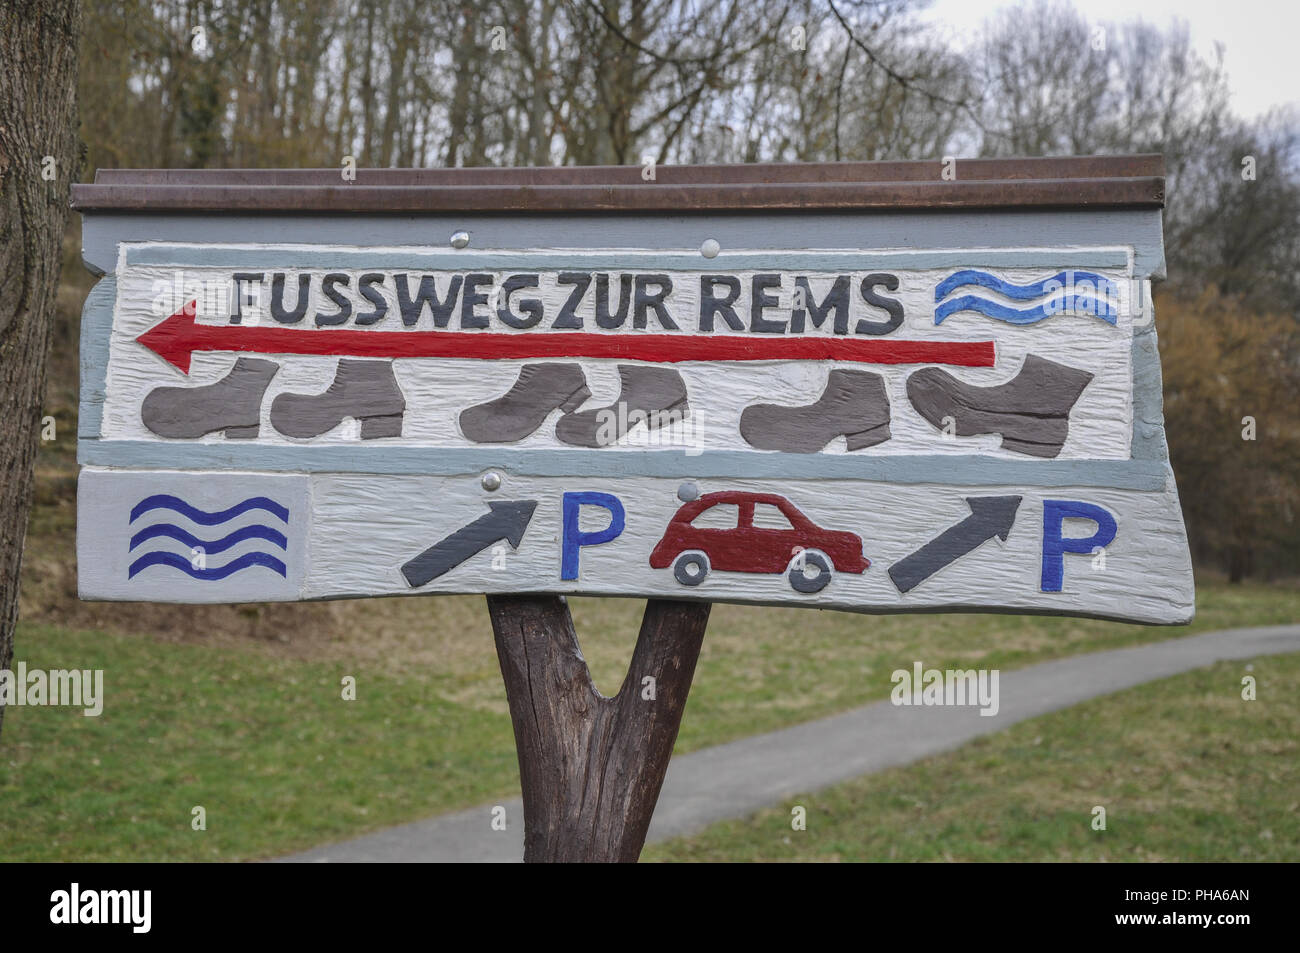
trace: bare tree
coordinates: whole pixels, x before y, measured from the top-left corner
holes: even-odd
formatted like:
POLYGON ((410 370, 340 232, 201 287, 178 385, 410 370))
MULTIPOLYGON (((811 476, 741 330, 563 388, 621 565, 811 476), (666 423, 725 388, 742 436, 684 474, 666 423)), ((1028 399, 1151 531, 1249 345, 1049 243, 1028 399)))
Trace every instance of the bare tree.
POLYGON ((10 668, 17 617, 20 570, 31 496, 32 470, 42 423, 46 366, 71 181, 79 174, 76 92, 77 58, 82 13, 78 0, 13 0, 0 7, 0 177, 0 668, 10 668))
POLYGON ((1284 313, 1300 319, 1300 114, 1281 110, 1249 124, 1233 122, 1184 161, 1179 181, 1181 193, 1167 221, 1167 251, 1178 290, 1193 296, 1208 284, 1226 295, 1237 296, 1254 311, 1284 313))

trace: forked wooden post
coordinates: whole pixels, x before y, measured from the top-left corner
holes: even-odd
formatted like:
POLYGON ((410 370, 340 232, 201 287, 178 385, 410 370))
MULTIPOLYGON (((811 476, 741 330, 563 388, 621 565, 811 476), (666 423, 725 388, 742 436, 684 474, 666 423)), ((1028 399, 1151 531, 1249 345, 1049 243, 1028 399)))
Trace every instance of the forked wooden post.
POLYGON ((680 725, 711 607, 709 603, 649 599, 629 669, 618 694, 611 698, 598 693, 582 655, 567 603, 563 597, 488 595, 487 600, 517 743, 525 817, 525 862, 635 862, 640 855, 680 725))

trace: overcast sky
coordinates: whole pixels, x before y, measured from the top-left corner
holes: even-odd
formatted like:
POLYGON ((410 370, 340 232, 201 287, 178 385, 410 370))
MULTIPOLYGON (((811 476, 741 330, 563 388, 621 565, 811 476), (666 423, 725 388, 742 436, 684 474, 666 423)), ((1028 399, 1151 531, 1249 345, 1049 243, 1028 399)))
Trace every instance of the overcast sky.
MULTIPOLYGON (((1106 23, 1139 18, 1163 28, 1178 17, 1187 20, 1194 43, 1206 56, 1212 52, 1215 41, 1222 43, 1235 112, 1246 118, 1254 118, 1275 106, 1300 103, 1300 0, 1075 0, 1075 7, 1088 19, 1106 23)), ((1007 0, 936 0, 923 17, 943 24, 957 44, 963 43, 991 12, 1016 4, 1007 0)))

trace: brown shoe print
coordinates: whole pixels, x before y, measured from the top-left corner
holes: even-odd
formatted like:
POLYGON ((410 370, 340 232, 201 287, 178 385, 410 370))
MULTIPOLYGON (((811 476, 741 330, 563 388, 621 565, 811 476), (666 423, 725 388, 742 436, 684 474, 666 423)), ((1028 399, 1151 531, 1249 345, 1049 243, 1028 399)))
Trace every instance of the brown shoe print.
POLYGON ((618 366, 621 384, 619 398, 610 406, 564 415, 557 423, 555 432, 558 439, 567 444, 594 448, 615 444, 642 422, 650 431, 684 420, 690 412, 685 384, 678 372, 670 368, 626 364, 618 366))
POLYGON ((819 399, 811 404, 791 406, 764 403, 747 406, 741 415, 740 432, 746 441, 759 449, 801 453, 818 453, 836 437, 845 436, 848 450, 853 451, 880 443, 890 438, 890 406, 882 376, 871 372, 837 368, 829 372, 827 384, 819 399))
POLYGON ((272 401, 271 422, 280 433, 294 438, 311 438, 327 432, 349 417, 360 421, 360 435, 362 439, 400 436, 406 403, 394 376, 391 360, 371 360, 342 358, 339 362, 334 380, 326 391, 316 394, 281 393, 272 401))
POLYGON ((459 415, 460 429, 467 438, 478 443, 507 443, 521 440, 537 430, 552 411, 558 408, 568 412, 575 410, 590 397, 581 365, 569 363, 535 363, 523 366, 516 381, 507 393, 495 399, 468 408, 459 415))
POLYGON ((226 376, 213 384, 187 387, 169 386, 156 387, 145 398, 141 407, 141 419, 147 429, 159 436, 169 438, 197 438, 222 429, 228 439, 254 439, 259 433, 261 403, 266 390, 281 365, 271 360, 240 357, 226 376))
POLYGON ((936 367, 923 368, 911 374, 906 385, 909 398, 918 412, 935 427, 943 429, 946 417, 951 419, 957 436, 997 433, 1001 435, 1003 448, 1038 457, 1053 458, 1059 454, 1068 436, 1070 411, 1093 378, 1091 373, 1028 354, 1018 374, 1012 380, 994 386, 977 386, 961 382, 946 371, 936 367))

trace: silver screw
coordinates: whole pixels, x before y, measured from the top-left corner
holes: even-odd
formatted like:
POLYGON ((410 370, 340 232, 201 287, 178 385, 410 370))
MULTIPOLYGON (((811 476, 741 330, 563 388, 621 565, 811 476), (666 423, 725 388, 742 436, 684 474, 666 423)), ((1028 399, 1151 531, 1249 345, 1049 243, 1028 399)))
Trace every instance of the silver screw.
POLYGON ((467 247, 470 241, 470 236, 468 232, 462 230, 451 234, 450 241, 451 246, 458 249, 467 247))
POLYGON ((677 491, 678 498, 684 502, 690 502, 700 497, 700 490, 696 483, 688 481, 681 484, 677 491))
POLYGON ((486 472, 481 479, 481 484, 484 489, 488 491, 495 491, 502 485, 502 477, 496 472, 486 472))
POLYGON ((699 249, 704 258, 713 259, 720 253, 720 243, 716 240, 711 238, 704 241, 699 249))

